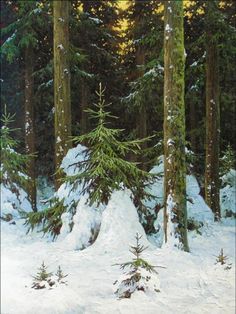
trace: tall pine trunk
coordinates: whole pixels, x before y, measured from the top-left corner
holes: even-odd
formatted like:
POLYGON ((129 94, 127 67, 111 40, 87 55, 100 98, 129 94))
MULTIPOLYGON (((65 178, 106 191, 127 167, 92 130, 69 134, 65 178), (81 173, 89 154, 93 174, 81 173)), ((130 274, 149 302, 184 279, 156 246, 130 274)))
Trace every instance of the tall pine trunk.
POLYGON ((89 103, 89 89, 88 84, 84 78, 82 78, 81 87, 81 121, 80 126, 81 124, 81 134, 84 134, 88 132, 88 115, 86 111, 88 109, 89 103))
POLYGON ((205 178, 205 196, 206 202, 215 214, 215 220, 220 220, 219 188, 219 151, 220 129, 220 119, 219 96, 219 68, 217 40, 215 35, 216 27, 216 19, 215 19, 217 7, 215 1, 207 1, 206 24, 206 75, 206 143, 205 178))
MULTIPOLYGON (((26 154, 31 154, 29 155, 35 154, 35 137, 34 114, 34 79, 33 75, 34 65, 34 57, 33 48, 30 43, 25 49, 25 108, 24 113, 25 111, 25 138, 26 154)), ((27 165, 27 175, 31 178, 30 182, 27 187, 27 190, 32 207, 33 211, 37 211, 36 204, 36 186, 35 163, 35 157, 31 156, 27 165)))
MULTIPOLYGON (((139 105, 139 110, 136 119, 136 124, 137 138, 141 139, 147 137, 147 120, 146 103, 145 105, 144 100, 143 98, 141 102, 139 105)), ((144 73, 144 72, 143 68, 145 64, 145 55, 144 48, 139 46, 136 52, 136 57, 137 75, 138 77, 142 77, 144 73)), ((141 163, 140 165, 143 170, 146 170, 145 159, 143 155, 139 161, 141 163)), ((144 151, 147 147, 147 143, 145 142, 141 144, 141 147, 144 151)))
POLYGON ((69 11, 70 1, 60 1, 53 1, 53 21, 54 27, 53 31, 54 37, 54 95, 55 117, 55 160, 56 176, 55 185, 57 189, 60 184, 60 180, 62 175, 59 169, 61 162, 71 145, 69 141, 71 134, 71 106, 70 83, 69 53, 69 11))
MULTIPOLYGON (((137 138, 141 139, 147 137, 147 117, 146 104, 143 98, 144 97, 141 97, 141 101, 138 105, 138 111, 136 117, 136 126, 137 138)), ((135 57, 137 70, 136 71, 136 78, 142 77, 144 75, 145 55, 145 49, 143 45, 141 44, 136 44, 138 45, 136 49, 135 57)), ((135 20, 136 28, 140 28, 142 24, 143 14, 145 10, 145 3, 139 0, 135 0, 135 20)), ((145 156, 141 156, 138 162, 140 162, 140 167, 144 170, 146 170, 145 160, 145 156)), ((141 146, 141 147, 144 151, 147 147, 147 143, 145 141, 141 146)), ((140 40, 140 36, 139 31, 136 36, 135 40, 140 40)))
POLYGON ((185 115, 184 92, 184 74, 185 60, 184 43, 183 20, 183 1, 165 1, 164 6, 164 23, 165 27, 164 40, 164 175, 164 187, 165 195, 164 220, 165 242, 170 246, 176 246, 189 252, 187 236, 187 219, 186 196, 186 171, 185 148, 185 115))

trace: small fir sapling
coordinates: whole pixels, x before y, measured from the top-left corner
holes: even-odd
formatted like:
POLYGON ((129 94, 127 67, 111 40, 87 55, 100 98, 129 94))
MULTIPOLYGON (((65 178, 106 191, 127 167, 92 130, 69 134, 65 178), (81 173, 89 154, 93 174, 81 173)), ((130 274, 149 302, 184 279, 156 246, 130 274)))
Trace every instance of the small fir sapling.
POLYGON ((222 247, 218 256, 216 256, 216 262, 215 264, 225 265, 226 267, 223 269, 227 270, 231 269, 232 263, 230 263, 226 264, 228 259, 228 256, 224 255, 223 249, 222 247))
POLYGON ((67 282, 63 280, 68 276, 68 274, 64 275, 62 270, 60 266, 59 265, 56 274, 55 272, 55 277, 52 272, 47 272, 47 267, 43 261, 40 267, 37 274, 35 275, 37 276, 33 276, 34 280, 32 284, 32 288, 37 290, 40 289, 48 288, 50 289, 58 284, 67 284, 67 282))
POLYGON ((118 298, 130 298, 132 294, 136 291, 141 291, 145 292, 149 290, 149 291, 160 292, 159 287, 159 281, 157 277, 157 272, 154 268, 159 267, 165 268, 161 266, 154 266, 150 264, 141 257, 142 252, 148 248, 140 244, 140 240, 142 237, 137 232, 136 237, 136 246, 131 246, 130 251, 135 257, 132 261, 120 264, 115 265, 119 265, 122 270, 128 268, 129 270, 122 275, 120 279, 114 282, 114 285, 119 286, 115 292, 115 293, 118 298))
POLYGON ((37 290, 38 289, 50 288, 51 287, 55 284, 55 280, 54 282, 51 277, 52 277, 52 273, 47 272, 47 267, 43 261, 40 267, 37 274, 35 275, 37 276, 33 276, 34 280, 32 284, 32 288, 37 290))
POLYGON ((65 279, 68 275, 69 274, 64 275, 60 266, 59 264, 57 271, 55 275, 57 278, 58 283, 67 284, 67 281, 64 281, 64 277, 65 279))

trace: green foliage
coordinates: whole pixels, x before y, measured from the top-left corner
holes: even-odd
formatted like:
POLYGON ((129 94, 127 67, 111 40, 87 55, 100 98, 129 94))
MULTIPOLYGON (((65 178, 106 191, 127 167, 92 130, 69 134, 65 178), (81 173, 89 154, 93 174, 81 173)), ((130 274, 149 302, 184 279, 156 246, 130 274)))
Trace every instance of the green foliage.
POLYGON ((64 204, 64 199, 60 200, 59 199, 55 197, 50 199, 48 208, 42 211, 26 213, 26 212, 21 211, 21 217, 26 220, 24 224, 29 228, 27 232, 32 231, 37 227, 38 227, 42 228, 38 231, 41 232, 41 230, 44 234, 49 233, 54 239, 60 232, 60 231, 62 224, 61 216, 67 209, 64 204))
POLYGON ((235 169, 235 154, 231 146, 229 144, 226 149, 223 153, 223 155, 220 160, 220 175, 222 176, 228 173, 231 169, 235 169))
POLYGON ((64 275, 60 266, 59 265, 57 271, 55 274, 56 280, 55 282, 55 278, 54 280, 52 279, 53 273, 47 271, 47 267, 43 261, 40 267, 39 266, 38 273, 35 275, 37 276, 33 276, 34 280, 32 284, 32 288, 37 289, 43 289, 48 287, 50 288, 56 284, 56 282, 57 281, 60 284, 66 284, 66 281, 64 281, 64 277, 65 278, 69 275, 64 275))
POLYGON ((135 238, 136 240, 136 244, 135 246, 131 246, 129 251, 136 257, 131 261, 126 263, 124 263, 120 264, 121 269, 126 269, 124 268, 128 267, 136 272, 140 267, 146 269, 148 272, 153 273, 157 273, 156 269, 154 268, 158 266, 153 266, 143 259, 141 257, 142 252, 146 250, 147 248, 140 244, 140 240, 142 237, 137 233, 135 238))
POLYGON ((113 129, 108 127, 108 119, 115 118, 112 114, 104 109, 110 105, 105 105, 104 96, 104 90, 100 85, 97 94, 99 98, 98 104, 95 104, 96 109, 90 109, 88 110, 90 117, 97 120, 97 126, 91 132, 74 138, 75 142, 84 143, 89 147, 86 151, 87 158, 82 162, 78 163, 78 169, 81 171, 77 174, 72 176, 68 176, 65 180, 74 185, 83 184, 83 193, 88 193, 90 202, 90 205, 94 203, 98 204, 102 203, 107 204, 113 191, 125 188, 129 188, 135 196, 143 181, 149 181, 152 176, 148 173, 138 168, 136 163, 127 161, 126 158, 127 154, 131 152, 137 155, 141 153, 140 146, 146 139, 129 141, 121 141, 118 139, 121 135, 123 131, 122 129, 113 129))
POLYGON ((43 261, 41 265, 39 268, 39 270, 37 274, 35 274, 37 275, 32 277, 37 281, 44 281, 48 279, 52 276, 52 273, 48 273, 47 271, 47 267, 43 261))
POLYGON ((194 220, 194 218, 188 218, 187 221, 187 228, 190 232, 191 231, 195 230, 197 234, 201 235, 202 234, 200 230, 202 228, 203 224, 204 223, 194 220))
POLYGON ((26 170, 25 169, 28 161, 31 156, 15 152, 19 145, 19 143, 12 135, 17 129, 10 128, 10 124, 14 121, 14 116, 10 115, 5 112, 1 119, 2 124, 1 131, 1 158, 0 179, 0 183, 2 183, 6 186, 9 186, 12 191, 17 193, 17 186, 24 188, 26 188, 26 185, 29 184, 30 180, 25 174, 26 170))
MULTIPOLYGON (((121 269, 129 268, 129 270, 126 274, 125 279, 121 280, 119 284, 118 288, 115 293, 119 298, 130 298, 132 293, 138 290, 145 291, 147 287, 147 284, 151 278, 151 275, 145 275, 141 272, 145 271, 151 274, 157 274, 156 267, 162 267, 160 266, 154 266, 150 264, 141 257, 142 252, 148 248, 140 244, 140 240, 142 237, 137 232, 136 237, 136 246, 131 246, 130 251, 135 257, 132 261, 120 264, 118 264, 121 269)), ((156 292, 159 292, 159 289, 154 288, 156 292)), ((114 284, 118 283, 116 281, 114 284)))
POLYGON ((64 283, 65 285, 66 281, 64 281, 64 277, 65 279, 68 275, 69 274, 64 275, 60 266, 59 264, 57 271, 55 275, 56 275, 57 279, 57 281, 60 283, 64 283))
POLYGON ((228 264, 226 265, 228 258, 228 256, 224 255, 223 249, 222 247, 218 256, 215 257, 217 257, 215 265, 216 264, 225 265, 227 266, 223 269, 227 270, 231 269, 231 265, 233 264, 228 264))

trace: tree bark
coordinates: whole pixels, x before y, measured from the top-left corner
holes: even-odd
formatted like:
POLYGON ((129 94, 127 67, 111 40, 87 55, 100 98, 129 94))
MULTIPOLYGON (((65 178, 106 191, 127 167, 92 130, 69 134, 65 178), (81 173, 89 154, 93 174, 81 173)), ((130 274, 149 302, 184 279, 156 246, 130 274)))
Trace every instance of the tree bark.
POLYGON ((62 175, 60 171, 60 165, 69 148, 71 147, 71 143, 69 142, 71 134, 71 106, 70 83, 69 53, 69 9, 70 1, 53 1, 53 21, 54 27, 53 31, 54 37, 54 95, 55 117, 55 169, 56 167, 55 185, 58 189, 62 175))
POLYGON ((88 132, 88 115, 86 111, 88 108, 89 102, 88 104, 89 94, 89 89, 86 81, 83 77, 82 79, 81 86, 81 124, 80 122, 81 128, 81 134, 84 134, 88 132))
POLYGON ((205 145, 206 149, 205 172, 205 198, 206 202, 213 212, 216 221, 220 219, 219 186, 219 152, 220 130, 220 116, 219 93, 219 60, 217 42, 215 34, 216 31, 215 16, 217 8, 215 1, 208 1, 207 6, 206 19, 207 23, 206 28, 207 33, 206 40, 206 141, 205 145))
MULTIPOLYGON (((137 138, 141 139, 147 137, 147 116, 146 105, 142 96, 141 102, 138 105, 138 111, 136 117, 136 126, 137 138)), ((135 59, 136 57, 136 68, 137 66, 136 75, 136 79, 143 76, 144 72, 145 58, 145 50, 143 46, 139 44, 137 45, 135 59)), ((139 0, 135 0, 135 23, 137 28, 140 28, 141 23, 143 18, 142 15, 145 9, 145 4, 141 1, 139 0)), ((146 170, 145 158, 146 157, 142 155, 139 159, 138 162, 140 162, 140 167, 144 170, 146 170)), ((147 144, 145 141, 141 146, 142 150, 144 150, 147 148, 147 144)), ((137 37, 139 37, 139 31, 137 35, 137 37)), ((141 38, 135 38, 135 39, 139 39, 141 38)))
POLYGON ((164 175, 164 190, 165 194, 164 219, 165 242, 170 246, 175 246, 189 252, 187 236, 187 217, 186 194, 186 171, 185 148, 185 115, 184 92, 184 74, 185 60, 184 43, 183 20, 183 1, 165 1, 164 6, 164 23, 165 27, 164 40, 164 175))
MULTIPOLYGON (((34 79, 33 75, 34 65, 34 58, 33 47, 29 44, 25 49, 25 140, 26 154, 32 155, 35 154, 35 136, 34 115, 34 79)), ((27 164, 27 175, 31 178, 30 182, 27 187, 28 195, 29 195, 29 199, 31 203, 33 211, 37 211, 36 202, 36 186, 35 163, 35 157, 31 155, 29 161, 27 164)))

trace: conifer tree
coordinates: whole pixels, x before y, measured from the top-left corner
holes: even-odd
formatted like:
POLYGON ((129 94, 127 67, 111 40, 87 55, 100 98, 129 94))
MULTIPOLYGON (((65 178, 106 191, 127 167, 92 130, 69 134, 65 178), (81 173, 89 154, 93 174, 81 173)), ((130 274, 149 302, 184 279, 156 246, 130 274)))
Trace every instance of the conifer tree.
POLYGON ((207 1, 206 32, 207 32, 206 41, 206 143, 205 178, 205 200, 214 213, 216 222, 220 219, 219 186, 220 186, 219 177, 219 151, 220 129, 220 117, 219 94, 219 55, 217 37, 217 21, 216 23, 217 15, 217 1, 207 1))
POLYGON ((35 121, 34 112, 34 79, 33 75, 34 71, 34 50, 37 45, 37 33, 34 26, 39 24, 39 19, 36 23, 33 17, 38 8, 38 3, 26 1, 16 1, 13 3, 9 2, 8 5, 13 7, 16 14, 16 20, 12 21, 3 31, 5 33, 12 33, 8 40, 5 41, 3 45, 3 53, 9 62, 18 59, 22 56, 24 61, 24 68, 23 72, 24 78, 24 106, 25 138, 25 146, 26 154, 32 155, 27 164, 27 174, 31 179, 30 184, 26 187, 33 210, 36 211, 36 186, 35 155, 35 132, 34 125, 35 121))
POLYGON ((34 280, 32 284, 32 288, 37 290, 38 289, 43 289, 47 287, 47 284, 50 288, 51 287, 56 283, 51 279, 52 273, 47 272, 47 267, 43 261, 42 264, 39 268, 38 271, 39 272, 35 275, 37 276, 33 276, 34 280))
POLYGON ((165 1, 164 6, 164 23, 165 27, 164 40, 164 131, 164 191, 165 195, 164 220, 165 242, 169 242, 173 245, 188 251, 187 230, 186 186, 186 172, 185 149, 185 118, 184 95, 184 67, 185 61, 183 23, 183 1, 165 1))
POLYGON ((54 55, 54 96, 55 118, 55 160, 56 176, 55 185, 57 189, 61 185, 59 181, 61 177, 60 168, 61 162, 71 145, 70 145, 69 141, 71 134, 71 107, 70 84, 70 76, 69 53, 69 15, 70 1, 60 1, 53 1, 53 21, 54 29, 53 27, 54 41, 53 47, 54 55))
POLYGON ((136 240, 136 246, 131 246, 130 251, 135 257, 132 261, 120 264, 118 264, 122 270, 129 268, 129 270, 123 275, 121 280, 116 281, 114 284, 119 285, 115 293, 119 298, 130 298, 132 294, 136 291, 142 291, 144 292, 151 288, 156 292, 160 292, 159 287, 159 283, 152 283, 152 288, 150 282, 152 277, 158 274, 155 268, 160 266, 154 266, 150 264, 145 260, 140 255, 148 248, 141 245, 140 240, 142 237, 137 233, 135 238, 136 240))
POLYGON ((82 183, 84 187, 83 193, 87 192, 89 195, 90 204, 94 203, 98 204, 102 203, 107 204, 113 191, 121 189, 124 187, 129 188, 135 196, 139 191, 140 187, 144 181, 148 181, 152 176, 148 173, 138 168, 136 163, 130 162, 125 159, 128 153, 132 152, 137 155, 141 153, 140 146, 146 139, 127 141, 120 141, 119 138, 122 133, 123 129, 113 129, 108 127, 109 119, 115 118, 112 114, 104 109, 109 105, 105 105, 104 92, 105 91, 99 83, 99 90, 97 93, 99 100, 95 107, 97 109, 88 109, 91 118, 97 120, 97 125, 91 132, 74 138, 77 143, 84 143, 89 147, 86 151, 87 158, 82 162, 77 165, 81 172, 73 176, 68 176, 66 180, 75 185, 82 183))
POLYGON ((13 137, 12 133, 17 130, 13 128, 10 128, 10 124, 14 121, 14 117, 9 114, 5 112, 2 117, 1 120, 2 125, 1 130, 1 158, 0 179, 0 183, 9 188, 18 197, 19 192, 19 188, 26 189, 31 182, 29 177, 27 177, 26 172, 26 167, 29 160, 30 156, 23 154, 18 153, 16 150, 19 146, 19 142, 13 137))
MULTIPOLYGON (((163 23, 161 19, 160 8, 160 2, 156 1, 145 1, 137 0, 128 2, 128 8, 123 12, 123 16, 127 21, 127 28, 124 32, 124 40, 123 57, 125 82, 127 85, 123 93, 128 96, 122 98, 126 115, 125 119, 127 119, 126 126, 130 137, 142 138, 157 131, 162 131, 161 126, 163 122, 162 113, 162 94, 163 74, 162 59, 161 55, 163 39, 163 23), (157 108, 157 102, 159 105, 157 108)), ((140 158, 140 166, 144 169, 147 165, 146 161, 149 160, 151 149, 146 149, 152 145, 145 143, 142 148, 145 152, 140 158)), ((154 145, 154 139, 150 143, 154 145)), ((134 155, 130 158, 134 161, 134 155)))

